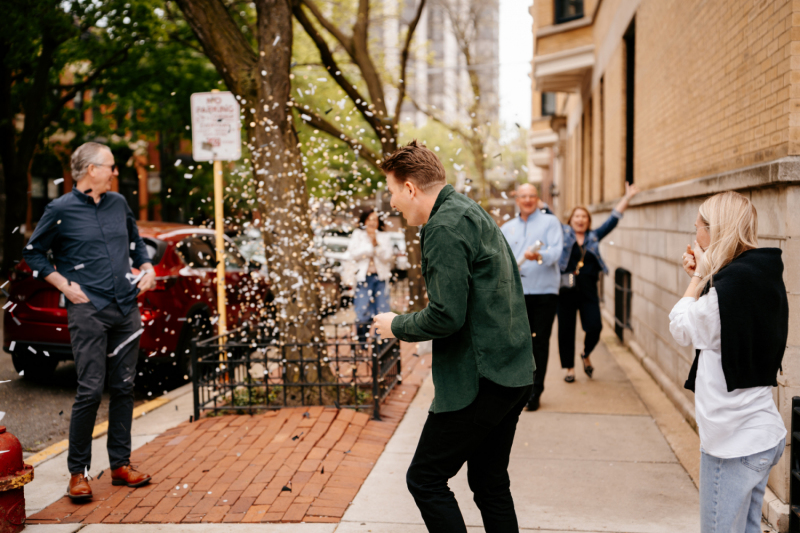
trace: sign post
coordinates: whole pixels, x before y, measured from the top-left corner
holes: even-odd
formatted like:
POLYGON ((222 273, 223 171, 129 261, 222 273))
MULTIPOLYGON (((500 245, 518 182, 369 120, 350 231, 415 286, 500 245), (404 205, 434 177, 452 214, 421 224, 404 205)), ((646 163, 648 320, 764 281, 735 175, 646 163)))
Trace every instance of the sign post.
POLYGON ((241 158, 240 107, 233 94, 229 92, 215 91, 205 93, 195 93, 191 95, 192 137, 193 160, 198 161, 213 161, 213 172, 217 273, 218 332, 221 336, 219 340, 220 345, 224 343, 224 335, 227 331, 224 229, 222 161, 233 161, 241 158))

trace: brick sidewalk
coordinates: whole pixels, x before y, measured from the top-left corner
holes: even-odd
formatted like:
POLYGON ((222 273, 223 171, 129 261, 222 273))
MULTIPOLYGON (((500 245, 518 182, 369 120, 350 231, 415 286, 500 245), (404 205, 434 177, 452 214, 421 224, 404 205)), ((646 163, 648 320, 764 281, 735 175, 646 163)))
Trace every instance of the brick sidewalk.
POLYGON ((164 433, 132 454, 131 463, 154 476, 150 485, 136 489, 112 486, 110 472, 105 471, 91 483, 94 497, 90 502, 77 504, 65 497, 28 519, 28 524, 93 523, 339 522, 385 447, 430 368, 430 355, 420 358, 412 355, 414 345, 403 344, 403 383, 394 389, 381 408, 382 422, 373 421, 367 413, 318 407, 288 408, 254 416, 240 415, 206 418, 192 424, 186 422, 164 433))

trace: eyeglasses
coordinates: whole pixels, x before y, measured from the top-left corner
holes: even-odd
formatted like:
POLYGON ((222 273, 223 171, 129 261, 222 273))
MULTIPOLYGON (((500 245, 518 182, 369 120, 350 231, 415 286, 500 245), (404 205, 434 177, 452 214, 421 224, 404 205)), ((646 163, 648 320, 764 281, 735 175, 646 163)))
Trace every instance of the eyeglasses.
POLYGON ((115 164, 107 165, 109 164, 95 163, 90 163, 96 166, 105 166, 109 167, 111 172, 113 173, 117 169, 117 165, 115 164))

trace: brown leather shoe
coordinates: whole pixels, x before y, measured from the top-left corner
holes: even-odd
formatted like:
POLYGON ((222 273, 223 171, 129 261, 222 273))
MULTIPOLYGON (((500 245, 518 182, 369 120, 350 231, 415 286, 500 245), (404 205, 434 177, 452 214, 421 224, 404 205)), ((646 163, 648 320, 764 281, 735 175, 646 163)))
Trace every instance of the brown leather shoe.
POLYGON ((124 485, 130 487, 139 487, 149 483, 151 476, 137 471, 132 465, 126 465, 111 471, 112 481, 112 485, 124 485))
POLYGON ((77 474, 72 474, 69 482, 67 495, 74 501, 86 500, 92 498, 92 491, 87 479, 82 472, 77 474))

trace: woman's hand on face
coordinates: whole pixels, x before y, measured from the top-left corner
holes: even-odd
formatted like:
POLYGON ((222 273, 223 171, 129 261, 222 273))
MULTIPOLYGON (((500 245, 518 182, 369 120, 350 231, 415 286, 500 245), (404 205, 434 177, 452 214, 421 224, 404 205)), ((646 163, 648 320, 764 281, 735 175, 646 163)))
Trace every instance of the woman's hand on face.
POLYGON ((697 274, 704 277, 706 275, 704 257, 705 253, 700 246, 696 240, 694 243, 694 249, 692 250, 695 260, 696 266, 695 270, 697 274))
POLYGON ((690 277, 694 275, 697 265, 695 256, 693 251, 690 245, 687 245, 687 248, 682 257, 683 264, 683 268, 690 277))

